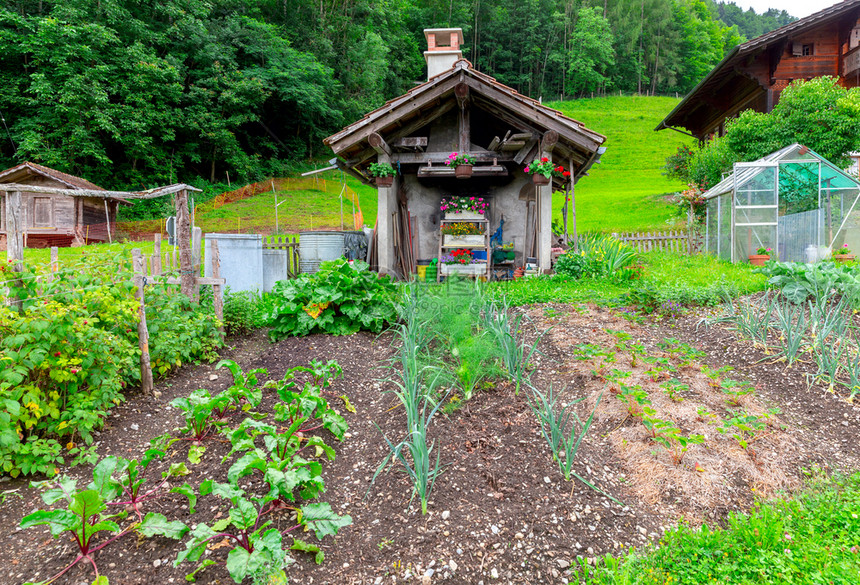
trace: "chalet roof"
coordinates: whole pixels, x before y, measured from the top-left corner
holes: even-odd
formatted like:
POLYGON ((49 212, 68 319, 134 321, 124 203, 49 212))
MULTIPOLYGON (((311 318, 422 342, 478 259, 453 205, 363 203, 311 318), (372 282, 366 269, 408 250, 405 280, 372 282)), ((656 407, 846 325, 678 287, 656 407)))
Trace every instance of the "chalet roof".
POLYGON ((712 115, 722 113, 718 105, 713 105, 713 97, 730 83, 743 83, 745 91, 749 92, 754 89, 762 89, 757 83, 737 69, 747 60, 766 51, 777 50, 781 51, 784 43, 791 37, 801 32, 842 19, 846 14, 860 8, 860 0, 844 0, 809 16, 803 18, 737 46, 728 53, 723 60, 709 72, 660 123, 655 129, 657 131, 675 126, 688 128, 692 131, 691 115, 701 108, 705 108, 712 115))
MULTIPOLYGON (((582 175, 596 159, 606 137, 587 128, 584 124, 517 92, 493 78, 476 70, 468 60, 461 59, 451 68, 406 92, 324 140, 334 153, 345 160, 345 166, 351 168, 368 163, 377 155, 369 142, 371 134, 378 133, 389 141, 408 136, 457 106, 455 89, 466 87, 474 104, 515 127, 528 128, 537 137, 553 130, 559 135, 555 151, 563 160, 574 159, 574 177, 582 175)), ((483 155, 492 156, 492 151, 484 151, 483 155)))
POLYGON ((74 190, 96 190, 103 191, 104 189, 87 180, 34 163, 30 162, 25 162, 0 172, 0 183, 17 183, 28 176, 37 175, 48 178, 61 183, 74 190))

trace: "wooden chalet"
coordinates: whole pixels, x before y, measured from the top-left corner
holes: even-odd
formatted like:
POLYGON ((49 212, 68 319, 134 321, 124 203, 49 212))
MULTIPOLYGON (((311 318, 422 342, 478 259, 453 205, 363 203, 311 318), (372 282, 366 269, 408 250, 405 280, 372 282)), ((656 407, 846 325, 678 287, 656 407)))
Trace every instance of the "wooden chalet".
POLYGON ((778 102, 781 91, 792 81, 827 75, 840 77, 842 85, 856 88, 860 83, 860 0, 845 0, 816 13, 735 47, 682 101, 658 126, 655 130, 684 128, 697 139, 704 140, 713 135, 722 135, 725 130, 725 121, 748 109, 769 113, 778 102))
POLYGON ((540 269, 550 269, 552 237, 552 191, 565 188, 569 182, 557 179, 547 186, 535 186, 522 169, 533 160, 545 155, 570 172, 575 183, 603 153, 605 137, 531 98, 522 95, 477 70, 460 54, 461 29, 426 29, 428 81, 383 105, 324 141, 337 155, 337 166, 368 184, 372 179, 367 166, 375 162, 389 162, 398 172, 391 187, 378 187, 378 217, 376 233, 379 271, 400 275, 414 269, 415 260, 437 258, 439 247, 439 228, 443 217, 439 202, 447 196, 482 196, 491 202, 488 217, 490 234, 502 226, 502 240, 513 243, 518 267, 528 258, 536 258, 540 269), (469 153, 477 159, 471 178, 456 180, 454 169, 444 165, 451 152, 469 153))
POLYGON ((20 224, 25 246, 30 247, 69 246, 73 244, 82 245, 86 243, 110 241, 113 237, 118 206, 130 203, 120 196, 108 196, 104 189, 84 179, 30 162, 25 162, 0 173, 0 249, 6 249, 7 231, 7 195, 3 187, 8 184, 20 185, 20 224), (28 191, 28 185, 40 190, 28 191))

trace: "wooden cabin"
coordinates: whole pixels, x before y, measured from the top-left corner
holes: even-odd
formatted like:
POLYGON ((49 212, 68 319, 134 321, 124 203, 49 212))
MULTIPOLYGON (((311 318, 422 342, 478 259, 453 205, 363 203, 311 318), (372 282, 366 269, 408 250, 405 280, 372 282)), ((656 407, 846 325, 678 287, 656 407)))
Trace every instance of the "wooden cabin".
POLYGON ((823 75, 840 77, 845 87, 860 87, 860 0, 844 0, 828 8, 735 47, 682 101, 658 126, 655 130, 683 128, 699 140, 724 133, 726 120, 735 117, 742 111, 749 109, 760 112, 770 112, 778 102, 781 91, 791 82, 798 79, 806 80, 823 75))
MULTIPOLYGON (((30 162, 25 162, 0 173, 0 184, 14 184, 63 189, 66 193, 31 192, 21 191, 21 222, 25 247, 38 247, 84 245, 88 243, 110 241, 114 235, 118 204, 131 204, 121 197, 93 197, 86 194, 104 189, 84 179, 30 162), (68 190, 81 191, 81 195, 70 195, 68 190)), ((6 250, 6 221, 7 215, 5 191, 0 190, 0 249, 6 250)))
POLYGON ((551 264, 553 192, 563 201, 566 195, 559 192, 571 187, 605 151, 605 137, 538 101, 522 95, 477 70, 460 54, 461 29, 426 29, 428 80, 324 140, 337 156, 334 162, 342 169, 368 184, 374 182, 368 166, 376 162, 388 162, 398 171, 391 186, 378 186, 378 218, 375 235, 379 271, 402 277, 415 270, 416 261, 440 257, 440 225, 446 220, 439 206, 443 198, 457 196, 482 197, 491 204, 486 216, 489 234, 501 234, 501 242, 514 245, 515 266, 523 266, 530 257, 540 270, 548 270, 551 264), (546 186, 536 186, 523 168, 535 159, 546 156, 569 172, 572 180, 558 177, 546 186), (477 159, 469 179, 456 179, 454 169, 444 164, 452 152, 468 153, 477 159))

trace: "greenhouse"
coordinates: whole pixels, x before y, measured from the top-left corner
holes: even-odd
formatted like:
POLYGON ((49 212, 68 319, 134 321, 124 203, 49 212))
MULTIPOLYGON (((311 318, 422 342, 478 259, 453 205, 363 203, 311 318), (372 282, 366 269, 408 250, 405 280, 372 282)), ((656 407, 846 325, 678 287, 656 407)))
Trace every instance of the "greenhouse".
POLYGON ((770 256, 781 261, 813 262, 830 257, 831 251, 846 246, 852 250, 860 250, 860 209, 857 204, 860 196, 860 182, 805 146, 794 144, 753 162, 734 163, 733 173, 702 195, 706 205, 705 230, 705 250, 721 258, 735 262, 745 261, 760 249, 771 249, 770 256))

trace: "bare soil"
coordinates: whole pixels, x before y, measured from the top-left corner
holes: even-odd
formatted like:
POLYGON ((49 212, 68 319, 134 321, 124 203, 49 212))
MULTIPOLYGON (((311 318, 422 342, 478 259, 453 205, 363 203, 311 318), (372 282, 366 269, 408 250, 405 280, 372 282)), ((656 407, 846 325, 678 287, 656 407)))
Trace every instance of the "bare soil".
MULTIPOLYGON (((860 456, 856 439, 860 410, 818 386, 808 384, 806 363, 787 368, 722 329, 697 327, 700 313, 669 323, 636 324, 605 308, 548 304, 529 308, 531 338, 553 326, 541 339, 533 379, 537 387, 559 391, 563 402, 585 396, 578 411, 583 420, 601 397, 593 425, 578 454, 573 470, 625 505, 620 505, 578 481, 565 482, 553 460, 524 394, 505 382, 478 393, 460 408, 435 419, 431 433, 445 469, 434 488, 427 516, 422 516, 403 473, 393 466, 370 482, 386 451, 381 432, 398 441, 403 431, 402 415, 384 380, 392 337, 362 334, 346 337, 317 335, 270 344, 262 331, 238 340, 223 353, 246 369, 264 367, 277 380, 290 368, 315 359, 337 359, 345 374, 332 389, 348 396, 357 413, 346 413, 349 435, 335 446, 338 458, 323 465, 327 490, 320 499, 352 517, 353 524, 321 543, 327 559, 320 567, 301 552, 287 572, 293 583, 319 584, 434 583, 568 583, 576 558, 618 553, 654 540, 683 516, 694 521, 720 521, 731 510, 745 510, 757 499, 797 487, 807 467, 856 470, 860 456), (617 339, 606 329, 627 332, 653 355, 668 355, 657 344, 671 337, 704 351, 707 355, 671 375, 689 386, 680 402, 672 401, 645 372, 650 367, 621 350, 607 367, 632 372, 627 384, 640 384, 649 392, 654 408, 675 422, 684 434, 705 433, 705 443, 691 446, 679 464, 649 438, 647 432, 600 375, 601 358, 577 359, 576 345, 590 343, 611 348, 617 339), (774 407, 782 410, 753 441, 754 456, 698 414, 701 408, 725 418, 738 409, 761 415, 774 407), (732 378, 754 382, 757 391, 733 408, 701 372, 701 363, 714 367, 733 366, 732 378)), ((201 365, 186 368, 157 385, 158 398, 133 395, 113 412, 98 438, 100 455, 140 456, 152 438, 180 426, 182 413, 167 406, 172 399, 204 386, 214 393, 230 385, 230 372, 201 365)), ((14 490, 0 507, 0 521, 7 529, 0 552, 0 583, 46 580, 75 558, 76 548, 64 538, 53 540, 46 529, 17 530, 21 517, 45 506, 25 479, 0 483, 0 491, 14 490)), ((172 566, 184 544, 161 538, 140 540, 129 534, 95 555, 101 572, 119 584, 183 583, 192 566, 172 566)), ((222 516, 225 508, 217 498, 200 498, 195 516, 188 515, 186 498, 169 493, 147 508, 191 524, 222 516)), ((183 480, 195 486, 208 477, 225 482, 228 465, 220 464, 229 446, 219 438, 207 441, 202 461, 183 480)), ((76 585, 93 581, 92 567, 80 564, 57 582, 76 585)), ((232 583, 223 567, 212 566, 198 576, 198 584, 232 583)), ((173 447, 165 461, 154 464, 153 476, 170 463, 186 458, 187 443, 173 447)), ((67 470, 84 484, 92 478, 90 466, 67 470)), ((293 524, 286 513, 274 519, 283 530, 293 524)), ((209 558, 223 559, 225 552, 213 545, 209 558)))

